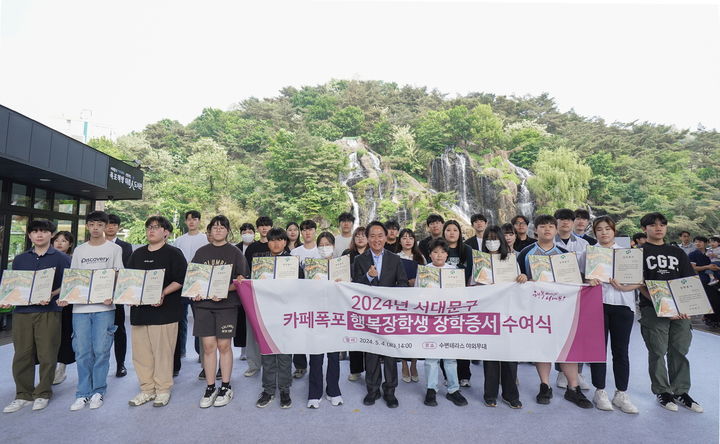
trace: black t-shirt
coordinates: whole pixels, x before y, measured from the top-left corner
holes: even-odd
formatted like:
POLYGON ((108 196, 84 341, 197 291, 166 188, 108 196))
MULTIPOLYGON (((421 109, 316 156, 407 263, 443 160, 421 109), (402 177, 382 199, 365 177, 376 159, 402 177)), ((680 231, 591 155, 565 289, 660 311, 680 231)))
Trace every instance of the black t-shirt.
POLYGON ((463 269, 465 273, 466 283, 470 280, 472 272, 473 261, 472 256, 472 249, 468 244, 460 243, 454 248, 448 248, 448 258, 446 263, 450 265, 457 266, 457 268, 463 269), (463 249, 465 254, 464 261, 461 261, 461 247, 463 249))
MULTIPOLYGON (((129 259, 127 268, 145 270, 165 269, 163 288, 167 287, 170 283, 175 282, 182 285, 184 281, 187 265, 185 258, 181 250, 175 247, 166 244, 156 251, 149 251, 147 244, 141 247, 132 253, 129 259)), ((161 306, 155 307, 148 305, 132 306, 130 310, 130 319, 131 325, 162 325, 177 322, 181 319, 183 312, 181 297, 181 290, 165 295, 161 306)))
MULTIPOLYGON (((645 280, 659 280, 666 281, 695 275, 695 272, 686 253, 678 247, 666 244, 658 245, 647 243, 642 247, 644 263, 643 270, 645 280)), ((640 297, 640 306, 652 306, 651 302, 645 297, 640 297)))
POLYGON ((536 242, 536 239, 532 238, 528 236, 525 240, 521 240, 518 236, 515 241, 513 248, 514 250, 519 252, 521 251, 526 247, 536 242))
POLYGON ((391 244, 390 244, 386 242, 384 249, 397 254, 400 251, 402 251, 402 247, 401 247, 399 239, 396 239, 395 243, 391 244))
MULTIPOLYGON (((233 269, 230 282, 228 282, 228 286, 240 275, 249 278, 249 269, 245 257, 239 249, 233 245, 228 243, 221 246, 216 246, 211 243, 199 248, 192 260, 193 263, 197 263, 209 265, 222 265, 233 264, 233 269)), ((210 299, 194 302, 195 307, 211 309, 233 308, 240 305, 240 301, 235 291, 228 291, 228 298, 217 301, 210 299)))
POLYGON ((267 242, 255 241, 247 247, 244 254, 246 259, 247 264, 250 270, 252 267, 252 257, 259 256, 264 253, 269 253, 269 247, 267 242))
POLYGON ((598 241, 594 238, 590 236, 587 234, 583 234, 581 237, 588 242, 588 244, 592 246, 596 245, 598 241))
MULTIPOLYGON (((706 266, 711 264, 710 258, 705 254, 699 250, 695 249, 688 256, 690 262, 695 264, 697 266, 706 266)), ((710 278, 707 273, 704 271, 699 274, 701 282, 705 285, 709 285, 710 278)))

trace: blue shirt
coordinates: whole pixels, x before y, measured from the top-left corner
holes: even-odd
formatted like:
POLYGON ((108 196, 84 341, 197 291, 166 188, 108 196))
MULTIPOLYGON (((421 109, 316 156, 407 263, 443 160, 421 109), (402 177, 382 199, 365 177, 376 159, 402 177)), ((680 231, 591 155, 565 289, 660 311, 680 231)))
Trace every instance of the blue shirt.
MULTIPOLYGON (((15 257, 12 264, 13 270, 38 270, 56 267, 52 290, 54 291, 61 287, 63 273, 65 268, 70 268, 71 264, 71 260, 69 256, 57 250, 50 246, 44 255, 38 257, 33 248, 15 257)), ((56 303, 58 296, 54 296, 48 305, 15 306, 14 313, 31 313, 61 311, 62 307, 58 307, 56 303)))
MULTIPOLYGON (((383 255, 385 250, 383 249, 379 255, 375 255, 375 253, 371 250, 370 250, 376 270, 377 270, 377 278, 379 279, 381 274, 382 264, 383 255)), ((366 274, 369 281, 372 281, 374 278, 368 274, 366 274)))

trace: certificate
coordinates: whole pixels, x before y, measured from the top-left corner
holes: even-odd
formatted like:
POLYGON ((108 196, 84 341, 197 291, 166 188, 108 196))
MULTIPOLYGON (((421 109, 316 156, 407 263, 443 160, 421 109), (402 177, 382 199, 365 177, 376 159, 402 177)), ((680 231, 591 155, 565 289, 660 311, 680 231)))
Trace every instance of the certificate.
POLYGON ((472 282, 480 284, 493 284, 492 258, 491 254, 472 249, 473 259, 472 282))
POLYGON ((324 280, 330 280, 334 282, 351 282, 349 254, 333 259, 324 259, 306 258, 304 264, 305 279, 324 280))
POLYGON ((426 265, 418 265, 416 282, 416 286, 422 288, 441 288, 441 283, 440 270, 439 268, 424 266, 426 265))
POLYGON ((685 314, 691 316, 708 314, 713 313, 709 300, 698 276, 690 276, 692 277, 681 278, 667 281, 679 313, 685 314))
POLYGON ((462 269, 440 269, 440 288, 458 288, 465 287, 465 271, 462 269))
POLYGON ((555 282, 552 266, 550 259, 550 256, 544 255, 529 255, 528 258, 530 269, 530 279, 541 282, 555 282))
POLYGON ((162 294, 165 269, 147 270, 121 269, 119 272, 116 286, 114 303, 118 304, 139 305, 151 305, 160 303, 162 299, 162 294))
POLYGON ((112 300, 113 295, 116 272, 114 269, 99 269, 97 270, 92 270, 89 298, 87 304, 103 303, 106 300, 112 300))
POLYGON ((296 256, 275 256, 275 272, 274 279, 298 279, 299 262, 299 258, 296 256))
POLYGON ((7 270, 3 272, 2 282, 0 282, 0 305, 10 305, 21 306, 34 305, 51 300, 51 294, 55 271, 55 267, 35 271, 23 270, 7 270))
POLYGON ((493 283, 499 283, 516 282, 519 272, 515 253, 509 253, 504 261, 502 260, 500 254, 492 254, 492 265, 493 283))
POLYGON ((112 300, 116 273, 114 269, 99 269, 95 270, 83 269, 64 269, 63 278, 59 300, 68 302, 70 304, 93 304, 104 303, 105 300, 112 300))
POLYGON ((337 258, 331 259, 329 261, 329 270, 330 272, 329 279, 334 282, 352 282, 350 267, 350 259, 349 255, 344 255, 337 258))
POLYGON ((581 284, 583 283, 576 255, 574 252, 569 252, 549 256, 555 281, 556 283, 581 284))
POLYGON ((641 249, 614 249, 614 279, 623 284, 640 284, 644 282, 643 267, 643 253, 641 249))
POLYGON ((212 267, 208 291, 206 298, 209 299, 226 299, 228 296, 229 287, 234 276, 232 276, 233 264, 226 264, 222 265, 214 265, 212 267))
MULTIPOLYGON (((255 257, 252 262, 251 279, 257 280, 264 279, 274 279, 275 273, 275 257, 255 257)), ((296 273, 297 276, 297 270, 296 273)))
POLYGON ((609 282, 614 275, 614 254, 613 249, 596 246, 587 246, 586 253, 586 279, 596 279, 602 282, 609 282))
POLYGON ((228 289, 233 278, 232 274, 233 264, 213 265, 190 263, 187 269, 184 284, 182 289, 181 296, 194 298, 199 296, 204 299, 213 299, 211 298, 224 299, 228 297, 228 289))
POLYGON ((325 259, 313 258, 306 258, 304 262, 304 275, 305 279, 316 280, 329 280, 329 261, 325 259))

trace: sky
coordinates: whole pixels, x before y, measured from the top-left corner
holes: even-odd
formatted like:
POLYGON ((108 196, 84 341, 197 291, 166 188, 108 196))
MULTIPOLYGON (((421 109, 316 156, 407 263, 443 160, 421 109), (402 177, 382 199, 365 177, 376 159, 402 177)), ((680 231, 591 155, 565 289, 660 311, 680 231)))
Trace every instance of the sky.
POLYGON ((561 111, 573 109, 581 115, 601 117, 608 122, 647 121, 694 129, 699 125, 720 130, 720 13, 717 1, 700 0, 692 4, 637 0, 634 4, 601 0, 558 3, 526 2, 335 1, 249 2, 126 0, 121 2, 29 0, 0 0, 0 103, 66 133, 79 132, 82 117, 90 121, 93 135, 120 136, 167 117, 188 124, 206 107, 225 109, 248 97, 274 97, 285 86, 320 85, 332 79, 380 80, 439 89, 450 97, 475 91, 504 95, 551 94, 561 111))

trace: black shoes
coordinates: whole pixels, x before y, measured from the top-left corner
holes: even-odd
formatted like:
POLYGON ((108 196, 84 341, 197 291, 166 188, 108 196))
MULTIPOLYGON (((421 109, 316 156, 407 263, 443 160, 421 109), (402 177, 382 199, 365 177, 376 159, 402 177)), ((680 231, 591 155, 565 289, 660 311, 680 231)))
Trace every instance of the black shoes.
POLYGON ((395 396, 393 392, 388 392, 384 393, 383 398, 389 408, 396 408, 399 406, 399 402, 395 396))
POLYGON ((436 399, 436 391, 433 389, 427 389, 426 395, 425 397, 424 404, 427 406, 433 406, 433 407, 438 405, 436 399))
POLYGON ((487 407, 496 407, 497 405, 497 400, 493 398, 484 398, 484 402, 487 407))
POLYGON ((446 394, 446 399, 450 400, 452 402, 457 406, 466 406, 468 403, 466 399, 460 392, 460 390, 454 391, 456 392, 446 394))
POLYGON ((522 408, 522 404, 520 400, 519 399, 513 400, 511 400, 511 401, 504 398, 502 398, 503 402, 504 402, 514 409, 520 409, 522 408))
POLYGON ((536 395, 536 400, 538 404, 544 404, 546 405, 550 403, 550 399, 553 397, 552 390, 547 384, 541 382, 540 386, 540 390, 537 396, 536 395))
POLYGON ((578 386, 573 389, 573 388, 568 387, 565 393, 564 398, 569 401, 577 405, 578 407, 586 409, 592 408, 593 406, 592 402, 585 397, 581 390, 580 386, 578 386))
POLYGON ((379 392, 375 392, 373 393, 368 393, 363 400, 363 404, 367 406, 369 406, 374 405, 376 400, 380 398, 381 396, 379 392))
MULTIPOLYGON (((263 391, 261 394, 260 398, 258 399, 256 403, 256 407, 261 408, 263 408, 269 405, 272 400, 274 399, 274 395, 272 395, 268 393, 263 391)), ((289 399, 289 395, 288 393, 288 397, 289 399)))
POLYGON ((127 375, 127 371, 124 365, 120 364, 122 365, 118 365, 116 373, 116 377, 121 378, 119 377, 123 377, 127 375))
POLYGON ((280 407, 284 409, 290 408, 292 405, 292 401, 289 392, 280 392, 280 407))

